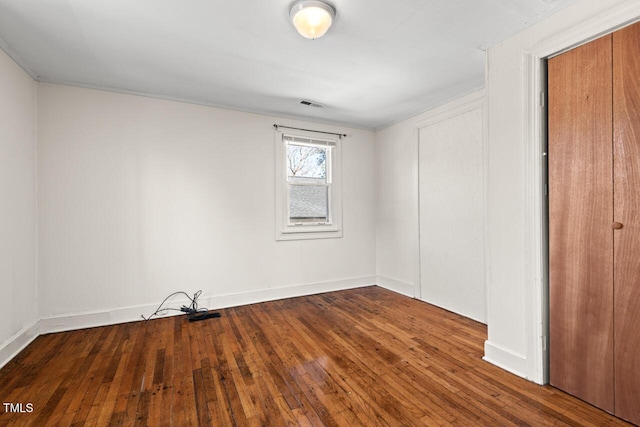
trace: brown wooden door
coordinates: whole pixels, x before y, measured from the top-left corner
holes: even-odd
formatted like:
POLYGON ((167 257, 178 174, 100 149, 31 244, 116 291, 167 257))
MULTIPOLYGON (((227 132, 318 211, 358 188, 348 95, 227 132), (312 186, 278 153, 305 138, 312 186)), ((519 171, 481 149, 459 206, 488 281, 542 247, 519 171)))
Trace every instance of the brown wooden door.
POLYGON ((550 380, 551 384, 609 412, 614 412, 613 269, 613 232, 611 226, 613 218, 612 151, 612 37, 609 35, 548 60, 549 124, 549 203, 550 345, 550 380))
POLYGON ((614 106, 613 110, 614 126, 614 220, 622 224, 622 228, 614 231, 614 313, 615 335, 614 341, 615 373, 615 415, 640 425, 640 24, 636 24, 613 33, 614 106))

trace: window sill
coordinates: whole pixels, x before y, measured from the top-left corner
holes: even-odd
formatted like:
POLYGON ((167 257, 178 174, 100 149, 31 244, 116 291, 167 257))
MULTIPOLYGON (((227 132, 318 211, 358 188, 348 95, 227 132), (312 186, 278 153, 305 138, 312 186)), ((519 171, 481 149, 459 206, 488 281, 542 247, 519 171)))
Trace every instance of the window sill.
POLYGON ((318 230, 316 226, 312 229, 306 230, 291 230, 281 231, 276 234, 276 241, 299 240, 310 240, 317 239, 338 238, 342 237, 342 229, 318 230))

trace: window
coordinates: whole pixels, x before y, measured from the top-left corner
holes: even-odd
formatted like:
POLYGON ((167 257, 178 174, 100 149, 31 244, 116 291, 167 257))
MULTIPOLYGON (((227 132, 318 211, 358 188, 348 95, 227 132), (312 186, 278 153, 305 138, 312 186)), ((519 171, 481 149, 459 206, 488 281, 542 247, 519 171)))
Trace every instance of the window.
POLYGON ((276 131, 276 239, 283 240, 342 237, 341 222, 340 142, 338 138, 332 139, 301 131, 293 133, 276 131))

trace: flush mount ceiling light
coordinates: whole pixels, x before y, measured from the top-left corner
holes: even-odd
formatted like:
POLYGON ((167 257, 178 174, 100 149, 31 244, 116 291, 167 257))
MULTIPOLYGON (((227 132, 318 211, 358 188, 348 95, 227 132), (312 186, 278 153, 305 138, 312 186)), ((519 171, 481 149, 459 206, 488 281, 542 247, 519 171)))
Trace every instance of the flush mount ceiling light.
POLYGON ((294 26, 302 37, 312 39, 319 38, 325 34, 331 25, 336 15, 335 9, 330 5, 322 1, 314 0, 298 0, 291 5, 290 12, 290 17, 294 26))

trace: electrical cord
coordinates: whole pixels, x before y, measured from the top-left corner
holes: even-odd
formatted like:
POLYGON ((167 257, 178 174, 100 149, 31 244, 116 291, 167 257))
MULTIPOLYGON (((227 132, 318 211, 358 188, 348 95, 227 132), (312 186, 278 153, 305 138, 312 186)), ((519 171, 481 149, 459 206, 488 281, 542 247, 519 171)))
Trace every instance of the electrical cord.
POLYGON ((178 291, 173 293, 166 297, 158 307, 154 313, 147 317, 140 315, 146 321, 150 320, 152 317, 156 316, 161 312, 165 313, 170 310, 183 312, 187 314, 190 320, 196 317, 203 317, 207 315, 201 313, 208 313, 208 309, 203 307, 204 308, 198 308, 197 300, 201 294, 203 290, 198 290, 191 298, 186 292, 182 291, 178 291), (179 309, 168 307, 163 308, 163 305, 172 297, 180 294, 185 295, 191 302, 189 306, 184 305, 179 309))

